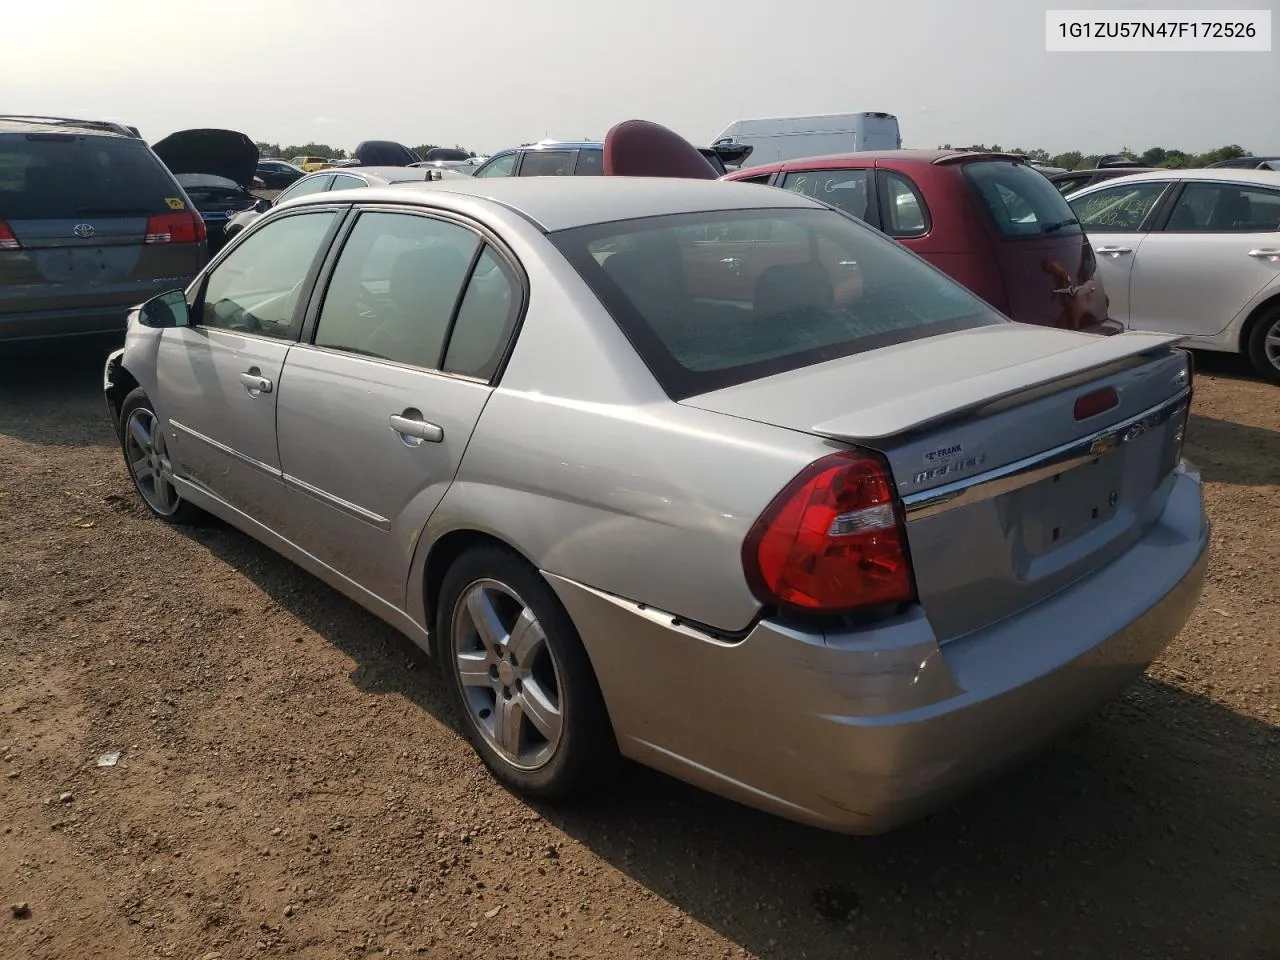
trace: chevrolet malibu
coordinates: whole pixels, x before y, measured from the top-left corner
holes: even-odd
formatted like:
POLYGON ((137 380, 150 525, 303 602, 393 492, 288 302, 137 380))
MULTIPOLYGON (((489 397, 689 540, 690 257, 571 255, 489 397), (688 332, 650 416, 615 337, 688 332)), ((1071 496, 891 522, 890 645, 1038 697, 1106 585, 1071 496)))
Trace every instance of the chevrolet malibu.
POLYGON ((464 734, 498 780, 533 798, 561 798, 601 781, 621 754, 751 806, 835 831, 873 834, 920 816, 1090 712, 1136 679, 1180 629, 1202 590, 1208 533, 1197 472, 1180 458, 1193 372, 1173 335, 1131 332, 1109 337, 1013 323, 897 243, 840 211, 800 194, 716 181, 604 177, 473 179, 317 194, 281 204, 240 235, 190 285, 142 304, 105 369, 105 392, 131 478, 149 511, 162 521, 189 522, 212 513, 270 546, 407 634, 440 663, 464 734))

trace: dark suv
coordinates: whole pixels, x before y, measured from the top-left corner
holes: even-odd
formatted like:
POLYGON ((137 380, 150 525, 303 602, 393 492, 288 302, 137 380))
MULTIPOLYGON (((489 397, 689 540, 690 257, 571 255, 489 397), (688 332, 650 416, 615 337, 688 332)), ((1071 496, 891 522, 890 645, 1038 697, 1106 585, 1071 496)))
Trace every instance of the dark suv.
POLYGON ((41 117, 0 116, 0 343, 123 331, 128 308, 164 291, 186 286, 207 261, 206 226, 175 178, 132 129, 114 123, 41 117))

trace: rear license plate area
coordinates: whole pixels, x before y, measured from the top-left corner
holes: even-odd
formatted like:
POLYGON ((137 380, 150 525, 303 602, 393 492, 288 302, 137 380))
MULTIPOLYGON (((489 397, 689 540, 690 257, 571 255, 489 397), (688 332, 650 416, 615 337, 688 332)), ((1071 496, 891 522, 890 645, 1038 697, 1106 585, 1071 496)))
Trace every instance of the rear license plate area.
POLYGON ((1073 468, 1046 478, 1024 489, 1018 505, 1024 549, 1032 556, 1047 553, 1074 540, 1109 520, 1115 515, 1122 498, 1123 451, 1115 450, 1073 468))

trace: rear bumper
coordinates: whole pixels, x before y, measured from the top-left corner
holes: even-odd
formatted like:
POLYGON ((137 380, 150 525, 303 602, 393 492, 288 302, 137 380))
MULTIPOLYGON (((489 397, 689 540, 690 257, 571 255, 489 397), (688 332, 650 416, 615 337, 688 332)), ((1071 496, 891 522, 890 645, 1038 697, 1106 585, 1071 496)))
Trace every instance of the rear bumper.
POLYGON ((920 608, 893 622, 855 632, 822 635, 762 620, 740 643, 722 643, 675 623, 671 617, 555 576, 547 576, 578 627, 600 682, 621 750, 634 759, 741 802, 823 828, 850 833, 878 833, 922 816, 1091 713, 1134 681, 1180 631, 1199 598, 1207 565, 1209 532, 1198 476, 1188 467, 1177 477, 1164 512, 1142 540, 1115 562, 1058 594, 991 627, 939 646, 920 608))

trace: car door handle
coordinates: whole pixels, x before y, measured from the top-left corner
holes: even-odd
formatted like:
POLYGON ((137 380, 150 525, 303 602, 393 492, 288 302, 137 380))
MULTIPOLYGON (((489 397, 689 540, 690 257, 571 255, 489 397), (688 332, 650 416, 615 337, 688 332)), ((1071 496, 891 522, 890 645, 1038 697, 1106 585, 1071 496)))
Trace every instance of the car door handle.
POLYGON ((1099 254, 1119 255, 1132 253, 1132 249, 1127 247, 1115 246, 1099 246, 1094 251, 1099 254))
POLYGON ((390 428, 403 437, 435 443, 443 442, 443 430, 439 425, 420 419, 412 418, 400 415, 391 415, 388 420, 390 428))
POLYGON ((262 376, 256 369, 240 373, 239 376, 240 381, 252 394, 272 392, 273 384, 271 380, 262 376))
POLYGON ((1248 256, 1261 259, 1275 260, 1280 261, 1280 249, 1274 249, 1256 248, 1248 251, 1248 256))

